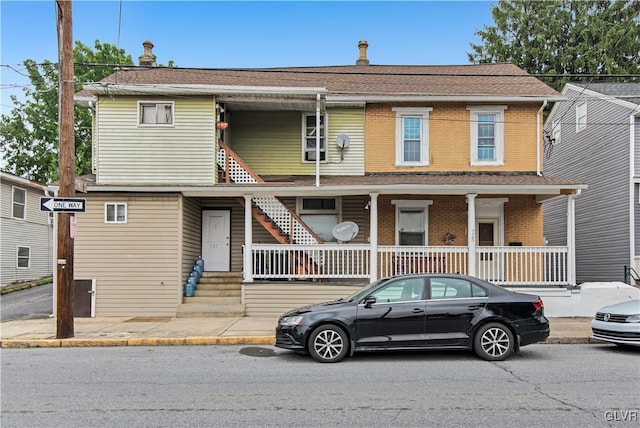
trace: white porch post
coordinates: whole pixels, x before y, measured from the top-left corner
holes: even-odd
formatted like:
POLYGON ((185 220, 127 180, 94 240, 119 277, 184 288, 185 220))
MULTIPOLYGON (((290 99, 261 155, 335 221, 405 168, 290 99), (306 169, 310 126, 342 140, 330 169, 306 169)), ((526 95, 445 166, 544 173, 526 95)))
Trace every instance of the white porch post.
POLYGON ((575 201, 579 193, 568 195, 567 216, 567 280, 570 286, 576 285, 575 247, 575 201))
POLYGON ((378 193, 370 193, 370 242, 370 281, 373 282, 377 280, 378 260, 377 256, 378 242, 378 206, 377 208, 378 193))
POLYGON ((476 194, 467 194, 466 196, 468 207, 468 223, 467 227, 468 231, 468 275, 472 276, 476 276, 476 215, 475 200, 478 195, 476 194))
POLYGON ((245 236, 245 241, 243 259, 243 278, 244 282, 252 282, 253 278, 252 261, 253 261, 252 250, 252 195, 244 195, 245 205, 245 220, 244 224, 245 236))

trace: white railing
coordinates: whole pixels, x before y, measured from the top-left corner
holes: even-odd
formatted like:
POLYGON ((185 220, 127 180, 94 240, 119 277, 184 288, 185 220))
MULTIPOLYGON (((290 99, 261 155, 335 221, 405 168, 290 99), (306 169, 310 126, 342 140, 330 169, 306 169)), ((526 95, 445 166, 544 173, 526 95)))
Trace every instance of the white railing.
POLYGON ((370 245, 345 245, 339 244, 305 245, 286 244, 280 245, 252 244, 252 258, 253 277, 257 279, 309 279, 368 278, 370 274, 370 245))
POLYGON ((467 264, 468 256, 468 247, 440 246, 429 247, 419 246, 378 246, 379 260, 379 276, 384 277, 401 274, 420 273, 452 273, 467 274, 468 270, 467 264))
POLYGON ((567 261, 568 253, 567 247, 494 247, 477 247, 476 276, 491 282, 501 285, 568 285, 568 265, 567 261))
MULTIPOLYGON (((252 257, 253 279, 310 279, 370 278, 371 274, 370 267, 370 246, 365 244, 280 245, 252 244, 252 257)), ((568 285, 568 247, 476 247, 476 277, 504 286, 561 286, 568 285)), ((469 274, 469 247, 455 246, 421 247, 405 246, 379 246, 378 251, 378 278, 411 273, 450 273, 469 274)))
MULTIPOLYGON (((253 198, 253 201, 261 212, 265 213, 279 228, 282 232, 290 237, 292 241, 298 244, 317 244, 319 243, 313 234, 308 231, 275 196, 262 196, 253 198)), ((239 162, 235 159, 233 155, 228 154, 224 147, 219 147, 217 155, 217 161, 218 165, 229 177, 232 182, 237 183, 255 183, 259 181, 239 162)))

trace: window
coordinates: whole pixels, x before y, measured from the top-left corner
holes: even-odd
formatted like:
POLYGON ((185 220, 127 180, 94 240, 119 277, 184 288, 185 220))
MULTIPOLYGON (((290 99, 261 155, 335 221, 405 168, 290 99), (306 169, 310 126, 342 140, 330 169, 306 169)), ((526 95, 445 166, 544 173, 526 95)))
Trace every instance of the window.
POLYGON ((471 130, 471 165, 503 165, 504 139, 504 110, 508 107, 504 106, 491 106, 489 107, 469 107, 470 112, 471 130))
POLYGON ((297 211, 303 221, 310 227, 313 232, 326 242, 331 241, 335 241, 333 234, 333 227, 339 223, 340 213, 340 198, 298 198, 297 203, 297 211))
POLYGON ((587 125, 587 106, 586 101, 576 106, 576 132, 585 129, 587 125))
POLYGON ((487 297, 486 290, 476 284, 472 283, 468 281, 454 278, 432 278, 430 281, 430 298, 433 299, 469 298, 474 297, 487 297))
MULTIPOLYGON (((316 114, 304 114, 303 134, 303 162, 316 162, 316 137, 317 133, 316 124, 316 114)), ((320 141, 320 161, 326 161, 326 119, 324 115, 320 115, 320 127, 319 131, 320 141)))
POLYGON ((552 123, 552 128, 551 132, 552 136, 552 140, 553 144, 559 143, 561 138, 561 123, 558 121, 556 121, 552 123))
POLYGON ((423 246, 427 245, 427 234, 428 214, 427 207, 433 203, 429 200, 392 200, 392 204, 396 206, 396 245, 407 246, 423 246))
POLYGON ((143 125, 173 125, 173 110, 174 106, 173 102, 167 103, 145 102, 139 102, 139 123, 143 125))
POLYGON ((127 223, 127 207, 126 203, 105 203, 105 223, 127 223))
POLYGON ((433 108, 402 108, 398 107, 392 109, 396 114, 396 165, 428 165, 428 138, 429 134, 428 125, 429 113, 433 108))
POLYGON ((12 190, 12 217, 20 219, 26 219, 26 192, 24 189, 13 187, 12 190))
POLYGON ((376 303, 381 303, 407 301, 424 300, 423 296, 424 286, 423 278, 408 278, 401 280, 395 281, 389 284, 372 294, 376 299, 376 303))
POLYGON ((17 252, 16 265, 18 268, 29 268, 30 266, 30 247, 22 247, 18 246, 17 248, 17 252))

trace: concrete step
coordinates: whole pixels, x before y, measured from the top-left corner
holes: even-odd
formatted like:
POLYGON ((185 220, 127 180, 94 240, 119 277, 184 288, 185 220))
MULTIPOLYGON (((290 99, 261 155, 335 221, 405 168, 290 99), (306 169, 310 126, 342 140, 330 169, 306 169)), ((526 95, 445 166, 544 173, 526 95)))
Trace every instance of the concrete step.
POLYGON ((214 290, 218 291, 227 290, 234 290, 241 291, 241 284, 236 284, 222 283, 218 284, 204 283, 200 281, 195 288, 198 290, 214 290))
POLYGON ((222 272, 204 271, 202 277, 207 278, 236 278, 240 281, 242 281, 243 277, 243 276, 242 272, 222 272))
POLYGON ((204 284, 229 284, 234 285, 239 287, 241 285, 242 281, 231 278, 226 278, 206 277, 202 277, 199 279, 199 283, 204 284))
POLYGON ((184 297, 183 303, 195 303, 207 305, 231 305, 240 303, 240 297, 226 297, 204 296, 196 296, 192 297, 184 297))
POLYGON ((241 289, 222 289, 224 290, 216 289, 203 289, 199 286, 195 291, 194 296, 197 297, 237 297, 238 300, 240 300, 241 293, 241 289))
POLYGON ((220 317, 243 317, 245 314, 245 305, 239 303, 226 305, 194 303, 184 303, 180 305, 176 314, 176 318, 197 318, 220 317))

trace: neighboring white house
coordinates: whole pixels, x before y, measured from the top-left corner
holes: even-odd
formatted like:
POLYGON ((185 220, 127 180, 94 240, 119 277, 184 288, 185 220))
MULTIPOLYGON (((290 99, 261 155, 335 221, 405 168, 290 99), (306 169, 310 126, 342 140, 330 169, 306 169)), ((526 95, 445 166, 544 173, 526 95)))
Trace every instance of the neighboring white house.
POLYGON ((40 198, 47 195, 42 184, 22 178, 6 172, 0 172, 0 285, 6 285, 15 282, 32 280, 52 275, 53 241, 53 228, 49 217, 49 213, 40 211, 40 198))
MULTIPOLYGON (((587 184, 588 188, 575 201, 575 231, 576 273, 577 283, 590 282, 631 281, 632 275, 625 275, 625 266, 640 270, 640 83, 571 83, 566 85, 562 93, 569 100, 555 104, 545 124, 547 156, 544 165, 544 172, 553 176, 561 173, 563 177, 587 184)), ((549 245, 565 245, 567 237, 567 199, 576 197, 570 195, 546 203, 544 214, 544 233, 549 245)))

